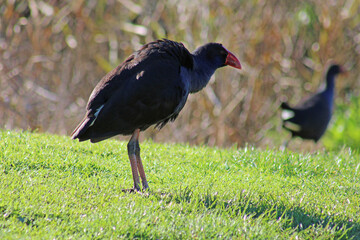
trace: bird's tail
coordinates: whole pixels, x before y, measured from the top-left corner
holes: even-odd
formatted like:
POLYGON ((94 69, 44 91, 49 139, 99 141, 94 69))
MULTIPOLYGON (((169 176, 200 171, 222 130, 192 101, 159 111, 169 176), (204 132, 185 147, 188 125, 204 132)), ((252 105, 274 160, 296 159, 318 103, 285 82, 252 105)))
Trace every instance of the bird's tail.
POLYGON ((293 108, 290 107, 287 103, 283 102, 280 107, 282 108, 281 119, 282 117, 283 121, 286 121, 294 117, 295 116, 295 112, 293 108))
POLYGON ((88 117, 85 117, 81 123, 77 126, 71 135, 71 138, 74 139, 78 138, 80 142, 81 141, 84 141, 89 139, 89 137, 85 136, 84 135, 84 134, 88 129, 93 121, 94 120, 88 117))
POLYGON ((74 139, 78 138, 80 142, 83 141, 89 140, 93 143, 96 143, 112 137, 117 134, 112 133, 104 134, 103 136, 99 135, 96 136, 96 133, 94 137, 91 126, 96 118, 95 116, 91 117, 87 117, 87 115, 83 120, 75 129, 71 135, 71 138, 74 139))

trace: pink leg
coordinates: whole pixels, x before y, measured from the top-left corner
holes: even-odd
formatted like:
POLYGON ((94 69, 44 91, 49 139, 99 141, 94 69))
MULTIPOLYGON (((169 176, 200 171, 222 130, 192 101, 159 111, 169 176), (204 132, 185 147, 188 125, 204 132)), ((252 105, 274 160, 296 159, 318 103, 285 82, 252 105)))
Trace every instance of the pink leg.
POLYGON ((140 191, 140 186, 139 173, 141 178, 141 179, 143 187, 143 191, 149 189, 149 187, 147 181, 146 176, 142 162, 140 155, 140 148, 138 138, 139 140, 140 129, 136 129, 133 134, 128 144, 128 153, 132 170, 132 172, 134 183, 134 190, 136 191, 140 191))
POLYGON ((134 190, 136 191, 140 191, 140 180, 139 178, 137 166, 138 166, 136 152, 136 145, 138 141, 139 132, 136 131, 138 130, 135 130, 127 146, 128 150, 128 154, 131 166, 133 179, 134 183, 134 190))
POLYGON ((136 157, 138 170, 140 175, 143 187, 143 191, 148 189, 149 188, 146 177, 144 169, 140 155, 140 149, 138 141, 137 144, 137 149, 135 153, 136 157))

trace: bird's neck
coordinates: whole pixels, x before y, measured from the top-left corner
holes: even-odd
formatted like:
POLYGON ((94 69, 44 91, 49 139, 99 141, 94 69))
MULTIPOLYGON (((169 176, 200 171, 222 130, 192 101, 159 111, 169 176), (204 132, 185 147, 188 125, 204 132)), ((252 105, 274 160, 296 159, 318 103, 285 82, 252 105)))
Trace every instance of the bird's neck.
POLYGON ((196 56, 194 56, 194 61, 193 68, 190 72, 190 92, 193 93, 197 92, 204 88, 208 83, 211 77, 214 73, 216 69, 211 67, 203 61, 200 57, 196 56))
POLYGON ((326 90, 330 90, 333 91, 335 86, 335 75, 333 74, 327 74, 326 79, 326 90))
POLYGON ((335 75, 331 74, 327 74, 326 79, 326 87, 324 91, 323 90, 323 95, 324 95, 327 102, 331 110, 332 108, 334 95, 335 81, 335 75))

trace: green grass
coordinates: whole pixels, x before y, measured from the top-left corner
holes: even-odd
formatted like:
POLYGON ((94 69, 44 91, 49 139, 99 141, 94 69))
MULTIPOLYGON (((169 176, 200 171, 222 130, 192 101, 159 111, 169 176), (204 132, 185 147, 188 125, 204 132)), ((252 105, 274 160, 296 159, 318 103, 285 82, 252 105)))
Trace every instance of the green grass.
POLYGON ((304 154, 271 150, 243 149, 223 149, 162 144, 146 141, 141 143, 143 160, 150 186, 149 194, 124 194, 120 189, 132 187, 132 180, 130 166, 126 151, 126 143, 112 140, 94 144, 72 141, 69 137, 25 132, 0 131, 0 239, 117 239, 121 238, 182 239, 230 239, 360 239, 360 189, 359 176, 360 154, 347 149, 336 152, 304 154))
POLYGON ((333 119, 330 125, 330 127, 325 134, 324 138, 322 140, 326 148, 334 150, 340 148, 344 145, 349 146, 354 149, 360 150, 360 97, 351 96, 348 102, 338 101, 333 119))

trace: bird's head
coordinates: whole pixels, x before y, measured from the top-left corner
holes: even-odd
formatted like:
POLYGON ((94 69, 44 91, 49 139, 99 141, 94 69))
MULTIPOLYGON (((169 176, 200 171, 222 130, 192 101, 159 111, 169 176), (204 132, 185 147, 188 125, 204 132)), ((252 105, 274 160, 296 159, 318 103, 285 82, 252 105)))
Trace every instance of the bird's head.
POLYGON ((208 43, 196 49, 193 54, 196 55, 201 56, 202 59, 207 62, 212 66, 216 68, 218 68, 223 67, 228 65, 235 68, 241 69, 241 65, 239 60, 236 57, 236 56, 226 49, 222 44, 218 43, 208 43))
POLYGON ((329 67, 328 72, 327 74, 330 75, 335 76, 339 74, 346 74, 347 72, 344 67, 341 66, 337 64, 333 64, 329 67))

